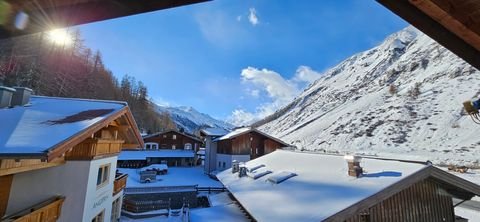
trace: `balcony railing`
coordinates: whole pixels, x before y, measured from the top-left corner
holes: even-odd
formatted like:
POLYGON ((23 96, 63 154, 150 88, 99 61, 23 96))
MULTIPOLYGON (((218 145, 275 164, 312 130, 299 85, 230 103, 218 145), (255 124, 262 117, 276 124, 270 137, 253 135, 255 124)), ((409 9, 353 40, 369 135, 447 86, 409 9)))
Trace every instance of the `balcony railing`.
POLYGON ((96 139, 90 138, 79 144, 74 146, 72 150, 66 153, 65 158, 68 160, 88 160, 93 159, 98 156, 110 155, 114 154, 118 154, 121 150, 122 144, 125 142, 122 140, 96 139))
POLYGON ((43 202, 21 211, 12 215, 2 218, 1 222, 52 222, 57 221, 60 216, 61 212, 62 205, 64 201, 64 197, 54 197, 43 202))
POLYGON ((113 195, 115 195, 120 192, 120 191, 126 187, 126 184, 128 175, 126 174, 117 174, 115 179, 114 184, 113 195))

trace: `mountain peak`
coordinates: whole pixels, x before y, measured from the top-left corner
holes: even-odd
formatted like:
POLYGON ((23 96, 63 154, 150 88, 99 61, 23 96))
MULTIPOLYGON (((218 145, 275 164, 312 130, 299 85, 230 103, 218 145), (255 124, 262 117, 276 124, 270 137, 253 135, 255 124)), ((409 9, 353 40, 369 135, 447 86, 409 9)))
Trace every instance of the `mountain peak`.
POLYGON ((369 155, 396 156, 401 155, 410 157, 425 156, 437 163, 454 163, 473 164, 480 153, 475 144, 480 144, 480 140, 475 140, 471 133, 477 130, 475 125, 462 112, 462 102, 471 98, 478 94, 478 83, 480 79, 480 72, 413 27, 408 27, 389 36, 378 46, 349 58, 329 70, 291 103, 271 116, 257 124, 263 130, 295 145, 301 149, 315 150, 325 152, 357 152, 369 155), (456 146, 458 151, 453 151, 456 146))

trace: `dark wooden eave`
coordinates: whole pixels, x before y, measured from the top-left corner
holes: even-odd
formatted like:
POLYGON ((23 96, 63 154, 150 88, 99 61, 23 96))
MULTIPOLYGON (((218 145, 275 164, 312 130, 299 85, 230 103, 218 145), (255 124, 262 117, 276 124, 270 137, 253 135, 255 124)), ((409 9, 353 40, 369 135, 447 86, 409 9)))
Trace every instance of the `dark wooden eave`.
POLYGON ((324 220, 329 222, 338 221, 344 221, 379 203, 417 183, 427 179, 430 179, 436 182, 452 196, 461 199, 470 199, 476 195, 480 195, 480 186, 444 171, 433 166, 426 166, 426 167, 410 175, 396 183, 395 183, 375 194, 360 201, 331 216, 324 220))
POLYGON ((476 68, 480 70, 480 1, 476 0, 377 0, 377 1, 408 22, 457 55, 476 68))
POLYGON ((59 28, 83 24, 149 12, 202 2, 210 0, 5 0, 10 6, 10 17, 6 24, 0 25, 0 38, 4 38, 46 31, 53 28, 59 28), (23 30, 19 30, 14 27, 15 16, 20 10, 29 15, 29 25, 23 30))
POLYGON ((129 144, 136 144, 138 148, 144 146, 143 140, 140 134, 137 126, 128 106, 125 107, 114 113, 109 115, 108 117, 96 123, 88 128, 84 130, 79 132, 73 136, 56 145, 48 150, 46 154, 46 158, 48 162, 52 161, 52 160, 65 154, 66 152, 82 142, 86 139, 91 137, 95 133, 103 128, 107 126, 112 122, 124 116, 126 117, 129 126, 130 126, 128 131, 125 136, 127 137, 126 140, 129 144))

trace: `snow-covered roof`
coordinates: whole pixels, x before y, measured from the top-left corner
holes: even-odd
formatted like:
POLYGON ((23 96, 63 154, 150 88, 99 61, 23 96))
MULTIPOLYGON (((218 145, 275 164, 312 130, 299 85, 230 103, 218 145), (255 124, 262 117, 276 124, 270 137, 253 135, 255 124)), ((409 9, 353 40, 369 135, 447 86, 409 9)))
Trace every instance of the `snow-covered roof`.
POLYGON ((201 130, 202 133, 208 136, 221 136, 225 135, 230 132, 222 128, 206 128, 201 130))
POLYGON ((59 144, 72 138, 96 124, 101 122, 126 107, 126 103, 121 102, 77 99, 31 96, 29 105, 10 108, 0 109, 0 155, 5 156, 40 156, 45 155, 47 151, 59 144))
POLYGON ((145 151, 143 150, 135 151, 131 150, 133 151, 122 151, 118 157, 118 160, 144 160, 148 157, 158 157, 163 158, 161 157, 180 158, 193 158, 194 156, 194 151, 192 150, 157 150, 153 151, 151 150, 145 151))
POLYGON ((364 158, 361 163, 365 172, 363 177, 359 178, 348 176, 348 165, 342 156, 327 155, 277 150, 272 153, 247 162, 246 166, 251 168, 262 164, 266 165, 256 170, 270 171, 274 172, 255 179, 249 176, 239 178, 238 173, 232 174, 230 170, 224 171, 217 175, 219 179, 248 212, 258 221, 321 221, 352 205, 425 168, 425 164, 364 158), (284 172, 290 172, 296 175, 277 184, 267 181, 272 175, 284 172))
POLYGON ((255 128, 247 127, 242 127, 244 128, 239 128, 234 130, 227 134, 221 137, 214 140, 214 141, 218 141, 231 139, 242 135, 247 133, 254 132, 264 136, 268 138, 284 145, 285 146, 289 146, 289 145, 281 140, 270 135, 261 131, 261 130, 255 128))
POLYGON ((227 134, 226 134, 221 137, 216 140, 223 140, 230 139, 243 134, 251 131, 253 129, 249 127, 245 127, 243 128, 239 128, 232 131, 227 134))
POLYGON ((143 137, 145 139, 153 137, 167 133, 173 132, 187 137, 200 142, 204 142, 201 139, 196 136, 185 132, 181 132, 177 130, 172 129, 161 132, 158 132, 153 134, 147 135, 143 137))

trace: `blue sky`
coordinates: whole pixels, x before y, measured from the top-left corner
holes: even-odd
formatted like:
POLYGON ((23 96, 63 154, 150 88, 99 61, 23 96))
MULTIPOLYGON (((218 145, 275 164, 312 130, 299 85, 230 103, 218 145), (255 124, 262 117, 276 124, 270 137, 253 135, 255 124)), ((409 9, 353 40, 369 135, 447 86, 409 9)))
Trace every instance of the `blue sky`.
POLYGON ((284 105, 324 71, 355 53, 368 49, 380 43, 386 36, 407 26, 405 22, 375 1, 343 0, 217 0, 210 2, 138 15, 80 26, 86 45, 94 49, 99 49, 103 55, 105 64, 119 78, 125 74, 131 75, 144 82, 148 87, 150 96, 158 103, 176 106, 191 106, 200 111, 221 119, 229 119, 239 123, 261 117, 284 105))

